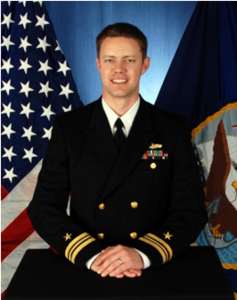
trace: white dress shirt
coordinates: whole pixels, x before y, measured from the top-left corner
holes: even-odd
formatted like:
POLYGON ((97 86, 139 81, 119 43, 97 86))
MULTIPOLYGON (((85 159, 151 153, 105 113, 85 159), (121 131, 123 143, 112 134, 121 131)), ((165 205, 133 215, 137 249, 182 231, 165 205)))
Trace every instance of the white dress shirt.
MULTIPOLYGON (((120 117, 124 125, 123 129, 122 127, 125 137, 127 137, 131 129, 133 122, 138 110, 140 103, 140 96, 137 101, 135 103, 124 115, 120 117)), ((109 122, 110 127, 113 135, 114 135, 116 131, 116 127, 114 125, 116 121, 119 116, 110 108, 103 98, 102 99, 102 105, 109 122)), ((140 255, 143 259, 144 269, 148 268, 151 264, 151 262, 147 256, 142 252, 136 249, 135 249, 140 255)), ((90 269, 91 265, 95 259, 100 253, 98 253, 89 260, 86 264, 87 268, 90 269)))

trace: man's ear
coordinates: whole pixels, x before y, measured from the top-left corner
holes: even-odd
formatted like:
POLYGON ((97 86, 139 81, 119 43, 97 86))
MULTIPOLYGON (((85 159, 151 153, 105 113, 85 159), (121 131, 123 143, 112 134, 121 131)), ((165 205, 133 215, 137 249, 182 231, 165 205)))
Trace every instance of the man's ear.
POLYGON ((146 57, 143 62, 142 73, 143 74, 149 69, 150 63, 150 57, 146 57))
POLYGON ((96 59, 96 64, 99 71, 100 73, 100 62, 98 56, 96 59))

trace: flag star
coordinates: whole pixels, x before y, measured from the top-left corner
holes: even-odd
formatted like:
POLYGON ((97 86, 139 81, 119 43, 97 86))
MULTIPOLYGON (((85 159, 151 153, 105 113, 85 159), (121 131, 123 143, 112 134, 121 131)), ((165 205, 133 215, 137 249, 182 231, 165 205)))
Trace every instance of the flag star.
POLYGON ((17 133, 10 128, 12 128, 12 124, 8 124, 10 125, 7 127, 4 125, 3 124, 4 130, 2 133, 2 135, 7 135, 8 139, 10 139, 11 135, 11 134, 15 133, 17 133))
POLYGON ((34 110, 31 110, 30 107, 30 103, 28 103, 27 106, 26 106, 22 104, 21 103, 22 108, 22 112, 21 110, 20 114, 25 114, 28 119, 29 119, 29 114, 34 112, 34 110))
POLYGON ((24 84, 20 82, 22 88, 19 93, 25 93, 26 97, 28 97, 29 92, 33 91, 34 90, 30 88, 29 85, 30 82, 29 81, 25 84, 24 84))
POLYGON ((27 51, 27 47, 32 46, 32 44, 28 43, 28 36, 26 36, 25 39, 19 38, 21 39, 21 43, 19 47, 19 48, 23 48, 26 53, 27 51))
POLYGON ((6 60, 2 59, 3 64, 1 68, 3 70, 4 68, 9 75, 10 69, 14 67, 15 66, 11 65, 11 58, 9 58, 8 61, 4 61, 6 60))
POLYGON ((34 1, 32 2, 37 3, 38 2, 42 8, 42 5, 43 1, 34 1))
POLYGON ((25 153, 26 153, 24 157, 23 155, 23 159, 24 159, 28 158, 30 162, 31 163, 32 163, 32 159, 33 157, 37 157, 37 155, 33 153, 33 146, 30 150, 24 149, 25 153))
POLYGON ((60 46, 58 41, 56 39, 57 47, 56 46, 55 51, 61 51, 62 55, 63 53, 60 46))
POLYGON ((41 83, 40 82, 41 88, 41 90, 37 93, 45 93, 45 96, 48 97, 48 93, 54 90, 50 88, 49 85, 49 80, 45 85, 41 83))
POLYGON ((12 170, 8 170, 4 169, 6 173, 6 175, 2 178, 5 179, 9 179, 11 183, 13 181, 11 180, 15 177, 19 177, 12 172, 14 172, 14 168, 10 169, 12 170))
POLYGON ((9 51, 9 47, 12 45, 16 45, 14 43, 10 41, 11 35, 9 35, 6 39, 3 35, 2 39, 3 37, 3 42, 1 46, 4 47, 2 46, 6 46, 7 50, 8 51, 9 51))
POLYGON ((27 70, 30 68, 32 68, 32 66, 28 64, 28 59, 27 57, 25 61, 20 60, 21 65, 18 70, 19 70, 23 69, 25 73, 26 74, 27 74, 27 70))
POLYGON ((48 140, 50 140, 52 133, 52 128, 53 128, 52 126, 49 130, 45 128, 43 128, 43 129, 45 133, 42 137, 43 138, 48 138, 48 140))
POLYGON ((46 42, 46 38, 47 38, 45 35, 44 39, 42 39, 38 38, 39 44, 36 48, 42 48, 45 53, 46 51, 46 47, 50 47, 51 45, 46 42))
POLYGON ((24 132, 26 132, 21 136, 23 137, 27 137, 29 141, 31 141, 31 137, 34 135, 37 135, 33 132, 32 131, 32 127, 31 125, 29 129, 27 129, 23 127, 24 132))
POLYGON ((70 93, 75 93, 73 91, 69 89, 69 84, 68 82, 67 86, 63 87, 65 86, 60 85, 60 86, 62 90, 60 94, 58 95, 65 95, 68 100, 68 98, 70 93))
POLYGON ((66 112, 71 111, 72 110, 72 106, 71 104, 68 108, 64 107, 62 107, 65 113, 66 112))
POLYGON ((27 18, 28 14, 27 12, 24 16, 20 15, 21 21, 17 24, 19 25, 23 25, 24 29, 26 29, 26 25, 29 23, 33 23, 28 19, 27 18))
POLYGON ((21 2, 24 6, 25 8, 27 1, 19 1, 20 4, 21 2))
POLYGON ((11 90, 16 89, 12 86, 11 85, 11 79, 9 79, 9 81, 7 83, 3 81, 2 80, 3 86, 1 89, 1 91, 6 91, 7 95, 9 95, 10 91, 11 90))
POLYGON ((13 152, 13 146, 9 149, 4 148, 5 152, 5 154, 1 157, 7 157, 11 163, 11 160, 13 156, 18 156, 14 153, 13 152))
POLYGON ((38 20, 38 21, 35 26, 41 26, 42 28, 42 30, 44 30, 44 26, 49 24, 49 22, 45 20, 45 14, 43 14, 43 15, 40 19, 40 17, 36 15, 36 17, 38 20))
POLYGON ((52 68, 48 66, 48 59, 44 62, 46 63, 44 63, 40 61, 39 62, 41 66, 38 70, 38 72, 43 71, 46 77, 47 75, 47 71, 52 69, 52 68))
POLYGON ((15 112, 15 110, 11 109, 11 103, 12 105, 11 101, 8 105, 7 107, 4 103, 3 105, 4 109, 1 113, 3 114, 7 114, 8 118, 10 118, 10 114, 13 112, 15 112))
POLYGON ((47 108, 43 106, 42 107, 44 111, 41 116, 41 117, 46 116, 50 122, 50 116, 55 114, 55 113, 51 111, 51 104, 47 107, 49 108, 47 108))
POLYGON ((66 76, 66 72, 71 69, 67 66, 67 61, 65 60, 63 64, 59 62, 58 62, 60 66, 60 67, 57 72, 63 72, 64 76, 66 76))
POLYGON ((9 13, 9 15, 7 17, 4 13, 3 15, 4 19, 1 24, 6 24, 8 29, 9 29, 11 23, 15 23, 14 22, 11 18, 12 13, 9 13))

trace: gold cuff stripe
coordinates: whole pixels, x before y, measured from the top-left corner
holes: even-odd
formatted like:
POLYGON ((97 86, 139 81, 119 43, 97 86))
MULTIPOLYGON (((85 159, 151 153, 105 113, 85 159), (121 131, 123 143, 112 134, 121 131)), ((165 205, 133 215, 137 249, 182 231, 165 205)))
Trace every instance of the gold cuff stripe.
POLYGON ((164 254, 160 248, 159 246, 158 246, 153 242, 143 237, 140 237, 139 240, 140 240, 147 243, 148 244, 149 244, 158 250, 158 251, 162 257, 163 261, 163 264, 166 260, 166 258, 164 254))
POLYGON ((155 234, 149 233, 146 235, 149 236, 155 240, 159 243, 160 243, 165 247, 168 252, 169 256, 169 260, 168 258, 169 261, 173 256, 173 252, 170 246, 163 240, 157 236, 153 235, 155 234))
POLYGON ((67 259, 71 261, 73 263, 75 263, 75 259, 78 253, 91 242, 95 241, 95 239, 85 232, 74 239, 70 242, 65 251, 65 255, 67 259))
POLYGON ((90 237, 90 235, 85 236, 83 239, 82 239, 78 241, 73 245, 69 251, 68 255, 68 259, 71 261, 72 261, 72 258, 74 254, 74 251, 79 247, 81 246, 79 245, 83 245, 85 241, 87 241, 90 237))
POLYGON ((88 236, 88 232, 87 234, 86 232, 82 234, 73 239, 68 245, 65 251, 65 255, 69 260, 69 252, 70 252, 72 247, 79 241, 81 240, 86 236, 88 236))
POLYGON ((95 241, 95 238, 92 237, 86 241, 77 248, 76 249, 72 256, 71 262, 74 263, 75 263, 75 260, 78 253, 85 247, 92 242, 95 241))
POLYGON ((164 263, 169 260, 169 254, 166 248, 161 244, 147 235, 146 237, 145 235, 146 240, 147 238, 148 240, 156 245, 158 246, 156 247, 159 247, 162 252, 164 256, 163 263, 164 263))
POLYGON ((149 233, 143 237, 139 238, 140 240, 149 244, 158 250, 158 251, 161 255, 164 263, 172 258, 173 254, 173 252, 171 248, 168 244, 158 237, 150 233, 149 233))

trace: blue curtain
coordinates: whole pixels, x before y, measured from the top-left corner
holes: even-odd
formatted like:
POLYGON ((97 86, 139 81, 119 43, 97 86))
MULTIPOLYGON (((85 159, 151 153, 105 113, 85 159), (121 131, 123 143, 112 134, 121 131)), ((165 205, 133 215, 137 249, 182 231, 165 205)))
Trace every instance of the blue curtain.
POLYGON ((53 24, 58 41, 71 69, 81 100, 85 105, 97 99, 101 94, 101 87, 100 76, 95 63, 96 54, 95 45, 95 40, 98 33, 107 25, 117 22, 128 22, 137 26, 144 32, 148 39, 148 54, 151 58, 151 66, 147 73, 143 75, 141 82, 141 87, 140 91, 143 97, 152 104, 154 103, 180 41, 197 3, 196 1, 108 1, 45 1, 45 5, 53 24))

